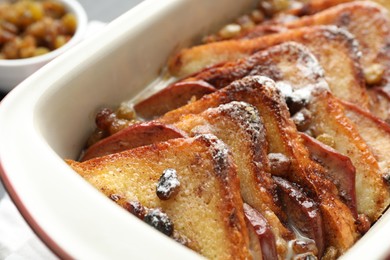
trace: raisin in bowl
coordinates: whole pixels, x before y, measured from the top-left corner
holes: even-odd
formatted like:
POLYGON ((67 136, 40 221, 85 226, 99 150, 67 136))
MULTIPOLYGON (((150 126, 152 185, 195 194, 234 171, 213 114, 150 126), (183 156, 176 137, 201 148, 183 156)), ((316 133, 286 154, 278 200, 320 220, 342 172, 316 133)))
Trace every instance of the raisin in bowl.
POLYGON ((8 92, 16 86, 23 80, 47 63, 59 55, 73 46, 82 39, 87 27, 87 16, 81 5, 75 0, 38 0, 30 1, 22 0, 20 1, 4 1, 0 3, 0 16, 1 20, 0 31, 0 90, 3 92, 8 92))

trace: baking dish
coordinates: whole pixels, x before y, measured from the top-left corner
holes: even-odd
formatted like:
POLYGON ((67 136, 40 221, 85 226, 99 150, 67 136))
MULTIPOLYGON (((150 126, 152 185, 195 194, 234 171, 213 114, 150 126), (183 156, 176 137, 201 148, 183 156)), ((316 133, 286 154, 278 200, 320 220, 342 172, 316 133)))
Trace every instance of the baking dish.
MULTIPOLYGON (((198 255, 161 234, 118 207, 71 170, 62 159, 69 158, 76 159, 94 125, 94 114, 99 107, 116 105, 139 94, 159 76, 170 54, 182 47, 195 42, 204 34, 214 30, 237 15, 254 6, 255 1, 247 0, 182 0, 160 1, 147 0, 110 24, 99 32, 44 67, 13 90, 2 102, 0 108, 0 150, 1 176, 7 190, 23 216, 43 241, 61 258, 92 259, 151 259, 160 258, 181 259, 199 259, 198 255)), ((390 214, 388 213, 342 258, 347 259, 378 259, 386 257, 390 248, 390 242, 385 239, 390 230, 390 214)))

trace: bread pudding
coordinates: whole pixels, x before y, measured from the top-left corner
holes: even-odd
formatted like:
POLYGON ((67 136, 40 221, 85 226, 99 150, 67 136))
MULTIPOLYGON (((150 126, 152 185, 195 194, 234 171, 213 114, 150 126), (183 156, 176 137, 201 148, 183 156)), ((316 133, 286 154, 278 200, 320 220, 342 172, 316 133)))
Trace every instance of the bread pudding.
POLYGON ((126 114, 123 107, 101 110, 96 117, 97 128, 79 161, 66 160, 72 168, 115 203, 166 235, 210 259, 333 259, 342 255, 358 241, 381 216, 390 204, 390 150, 389 103, 388 80, 390 60, 388 53, 390 37, 390 17, 385 8, 372 2, 356 1, 330 1, 321 8, 317 0, 305 4, 319 7, 300 11, 291 7, 272 15, 266 12, 260 22, 227 39, 221 37, 174 53, 167 63, 170 74, 178 78, 161 90, 140 101, 129 101, 134 109, 126 114))

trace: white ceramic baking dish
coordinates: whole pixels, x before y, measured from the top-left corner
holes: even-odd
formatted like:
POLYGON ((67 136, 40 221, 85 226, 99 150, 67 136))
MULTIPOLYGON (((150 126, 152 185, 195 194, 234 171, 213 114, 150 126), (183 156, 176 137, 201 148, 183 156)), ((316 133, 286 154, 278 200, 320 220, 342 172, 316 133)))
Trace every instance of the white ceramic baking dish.
MULTIPOLYGON (((198 255, 168 238, 118 207, 75 173, 64 163, 63 158, 76 158, 94 126, 94 113, 100 106, 117 104, 136 95, 157 77, 172 51, 189 44, 204 34, 213 30, 254 5, 253 0, 175 0, 157 1, 147 0, 113 22, 101 31, 44 67, 13 90, 0 104, 0 150, 1 176, 5 186, 23 216, 43 241, 61 258, 90 259, 198 259, 198 255)), ((390 248, 390 240, 386 238, 390 231, 390 211, 345 255, 344 259, 380 259, 386 256, 390 248)))

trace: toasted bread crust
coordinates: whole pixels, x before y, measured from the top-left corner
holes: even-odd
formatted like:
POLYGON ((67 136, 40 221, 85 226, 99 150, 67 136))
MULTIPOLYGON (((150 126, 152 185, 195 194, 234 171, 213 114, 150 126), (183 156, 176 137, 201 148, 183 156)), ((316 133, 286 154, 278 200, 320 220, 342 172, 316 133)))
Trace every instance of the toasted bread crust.
POLYGON ((179 120, 181 116, 188 114, 198 114, 211 107, 215 107, 233 101, 242 101, 251 104, 257 108, 264 121, 266 130, 270 153, 280 153, 285 155, 290 158, 292 163, 291 174, 285 173, 284 177, 293 182, 298 184, 302 187, 320 204, 321 212, 326 211, 324 216, 331 219, 325 219, 325 223, 333 223, 336 219, 343 218, 337 221, 340 225, 330 225, 326 233, 328 244, 334 246, 341 253, 348 249, 358 237, 355 225, 355 220, 347 206, 342 203, 337 197, 337 190, 333 184, 323 178, 324 169, 312 161, 307 150, 300 139, 294 124, 290 119, 290 115, 284 99, 276 88, 274 82, 264 77, 254 76, 256 77, 248 77, 234 82, 227 87, 206 96, 200 100, 168 113, 161 118, 161 122, 170 123, 179 120), (337 213, 328 209, 337 208, 341 213, 337 213), (341 238, 333 239, 334 234, 340 234, 341 238), (335 214, 339 215, 331 217, 335 214))
POLYGON ((202 135, 192 139, 176 139, 165 142, 137 148, 119 153, 97 158, 81 163, 68 160, 70 166, 89 182, 108 196, 115 194, 117 199, 116 203, 126 208, 126 203, 130 201, 138 201, 143 205, 149 208, 161 208, 171 219, 174 224, 175 230, 189 239, 191 248, 209 258, 222 259, 247 259, 249 255, 248 249, 249 241, 243 213, 243 204, 239 191, 239 181, 236 174, 236 170, 227 148, 224 144, 211 135, 202 135), (180 190, 176 196, 168 200, 163 201, 157 198, 155 190, 157 182, 163 171, 168 168, 176 169, 180 182, 180 190))
POLYGON ((353 104, 344 101, 340 101, 344 108, 347 116, 355 125, 359 133, 366 142, 378 162, 383 177, 386 181, 390 176, 390 159, 388 158, 390 153, 390 128, 389 124, 374 116, 370 113, 360 108, 353 104))
POLYGON ((368 108, 368 97, 365 91, 365 82, 359 61, 358 43, 351 34, 344 30, 333 26, 314 26, 312 27, 303 27, 277 34, 246 40, 233 40, 211 43, 182 50, 169 61, 169 67, 171 72, 175 75, 182 75, 190 74, 203 68, 223 62, 230 61, 248 56, 260 50, 288 41, 295 41, 304 44, 314 55, 318 60, 325 72, 325 78, 333 92, 337 93, 337 97, 344 98, 353 103, 358 104, 364 108, 368 108))
POLYGON ((294 42, 287 42, 266 49, 258 52, 244 59, 224 63, 207 68, 189 77, 184 79, 184 81, 202 80, 207 82, 215 87, 219 89, 228 85, 235 80, 237 80, 249 75, 260 75, 268 77, 277 82, 282 81, 288 84, 295 88, 300 88, 312 84, 318 84, 320 80, 324 77, 324 71, 313 54, 304 45, 294 42))
POLYGON ((335 25, 341 28, 344 28, 354 35, 359 43, 359 48, 362 53, 361 61, 366 80, 371 78, 373 73, 379 73, 372 70, 383 70, 382 80, 372 82, 368 81, 369 84, 390 88, 390 18, 386 10, 381 5, 366 1, 357 1, 338 5, 311 16, 304 17, 290 23, 284 24, 289 28, 295 28, 305 26, 328 25, 335 25))
POLYGON ((357 204, 358 212, 366 215, 372 223, 380 216, 389 203, 390 199, 388 190, 382 178, 378 163, 367 145, 352 122, 345 116, 343 106, 327 91, 318 92, 316 96, 309 105, 309 109, 314 113, 311 124, 312 124, 311 131, 316 136, 326 134, 334 138, 335 149, 346 156, 350 157, 356 169, 356 182, 357 204))
POLYGON ((269 173, 268 146, 265 136, 265 130, 260 116, 255 107, 243 102, 233 102, 213 108, 210 108, 198 115, 190 114, 183 117, 173 125, 193 135, 201 133, 210 133, 216 136, 229 146, 232 152, 233 158, 237 166, 237 172, 240 179, 240 189, 244 202, 249 204, 263 215, 271 225, 271 227, 275 235, 278 252, 281 257, 287 257, 287 241, 294 237, 293 233, 286 228, 282 223, 286 218, 276 200, 275 185, 269 173))
MULTIPOLYGON (((191 85, 195 82, 203 82, 203 84, 208 84, 218 89, 225 87, 235 80, 237 80, 249 75, 259 75, 266 76, 276 81, 277 85, 283 85, 281 88, 288 86, 294 89, 298 89, 311 85, 319 87, 329 88, 324 78, 324 72, 318 61, 310 51, 301 44, 293 42, 289 42, 277 45, 256 53, 247 58, 212 66, 170 85, 156 94, 137 104, 135 108, 138 115, 138 108, 140 108, 140 116, 144 117, 145 114, 149 116, 155 112, 154 108, 147 105, 150 100, 172 100, 168 103, 177 103, 176 100, 182 100, 184 96, 169 94, 169 97, 162 98, 166 92, 174 86, 176 88, 181 87, 186 88, 186 83, 191 85)), ((161 108, 159 111, 165 111, 167 106, 163 103, 158 103, 161 108)), ((184 103, 191 102, 188 96, 184 103)), ((153 116, 160 116, 159 112, 153 116)))

